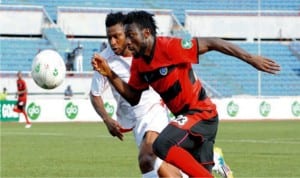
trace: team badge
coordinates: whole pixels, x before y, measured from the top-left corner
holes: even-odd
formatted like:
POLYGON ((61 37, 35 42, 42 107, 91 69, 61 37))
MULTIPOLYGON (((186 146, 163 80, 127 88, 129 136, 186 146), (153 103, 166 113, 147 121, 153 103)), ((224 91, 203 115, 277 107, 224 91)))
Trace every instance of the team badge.
POLYGON ((168 72, 168 68, 167 67, 163 67, 159 69, 159 73, 163 76, 166 76, 168 72))
POLYGON ((193 45, 191 39, 182 39, 181 44, 181 45, 184 49, 188 49, 192 48, 193 45))

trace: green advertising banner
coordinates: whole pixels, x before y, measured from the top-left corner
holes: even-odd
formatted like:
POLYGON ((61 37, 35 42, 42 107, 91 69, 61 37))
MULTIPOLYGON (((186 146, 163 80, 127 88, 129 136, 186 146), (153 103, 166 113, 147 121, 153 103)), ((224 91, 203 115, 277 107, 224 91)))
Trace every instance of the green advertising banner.
POLYGON ((13 111, 13 109, 15 105, 16 101, 14 100, 4 100, 2 101, 1 99, 0 104, 0 121, 3 122, 8 122, 17 121, 18 123, 19 119, 19 114, 13 111))

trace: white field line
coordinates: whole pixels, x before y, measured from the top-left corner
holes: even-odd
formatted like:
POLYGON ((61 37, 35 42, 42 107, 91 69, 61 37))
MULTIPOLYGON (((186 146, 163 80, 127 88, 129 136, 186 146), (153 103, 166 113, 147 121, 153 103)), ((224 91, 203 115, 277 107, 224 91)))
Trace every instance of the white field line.
POLYGON ((229 140, 228 139, 224 140, 220 139, 222 140, 216 140, 219 142, 236 143, 252 143, 269 144, 300 144, 300 140, 295 138, 296 139, 291 139, 289 138, 285 139, 281 138, 283 139, 274 139, 262 140, 246 139, 235 139, 237 140, 233 139, 229 140))
MULTIPOLYGON (((64 137, 74 137, 91 138, 113 138, 112 136, 108 135, 99 135, 95 136, 91 135, 92 136, 86 135, 76 135, 72 134, 56 133, 50 133, 44 132, 46 133, 34 132, 5 132, 3 133, 4 132, 0 133, 1 136, 11 136, 18 135, 27 136, 25 135, 30 136, 47 136, 64 137)), ((127 138, 131 138, 129 137, 131 136, 127 137, 127 138)))
MULTIPOLYGON (((298 138, 273 138, 266 140, 245 139, 218 139, 217 142, 234 143, 251 143, 270 144, 296 144, 294 145, 300 144, 300 139, 298 138)), ((76 135, 61 133, 51 133, 47 132, 43 133, 37 132, 2 132, 0 135, 3 136, 23 135, 34 136, 48 136, 67 137, 74 137, 93 138, 112 138, 112 136, 108 135, 95 135, 97 136, 91 135, 92 136, 86 135, 76 135)), ((133 139, 134 138, 130 136, 128 137, 127 135, 126 139, 131 138, 133 139)))

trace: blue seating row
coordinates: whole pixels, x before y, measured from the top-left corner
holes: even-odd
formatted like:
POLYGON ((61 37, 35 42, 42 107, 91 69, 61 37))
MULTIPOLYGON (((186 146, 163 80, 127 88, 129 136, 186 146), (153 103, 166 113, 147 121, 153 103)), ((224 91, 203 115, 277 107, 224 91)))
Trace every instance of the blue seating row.
POLYGON ((177 0, 173 1, 163 0, 116 0, 112 3, 111 1, 103 0, 78 0, 74 1, 64 0, 53 0, 49 1, 33 0, 2 0, 2 4, 32 5, 43 5, 53 20, 55 21, 57 16, 56 15, 57 7, 62 6, 71 6, 90 7, 113 8, 123 8, 146 9, 172 9, 175 15, 181 23, 184 23, 185 16, 184 11, 187 10, 258 10, 260 5, 260 10, 281 10, 300 11, 300 0, 263 0, 259 1, 253 0, 244 0, 240 1, 236 0, 187 0, 183 1, 177 0))
MULTIPOLYGON (((273 43, 267 42, 261 44, 262 55, 272 58, 280 64, 282 68, 281 72, 277 75, 271 75, 263 73, 258 73, 253 67, 248 65, 233 57, 224 55, 218 52, 209 52, 202 56, 199 56, 200 62, 194 65, 194 69, 196 73, 204 82, 212 87, 223 96, 230 96, 238 94, 257 95, 258 93, 258 80, 261 79, 261 94, 266 95, 274 96, 283 94, 292 96, 299 95, 300 89, 300 61, 297 57, 293 55, 288 46, 282 44, 278 42, 273 43)), ((0 71, 15 71, 19 70, 26 71, 30 71, 32 61, 35 55, 39 50, 53 48, 53 47, 46 39, 22 39, 0 38, 1 50, 1 60, 0 71)), ((102 41, 100 38, 99 40, 81 39, 80 41, 74 39, 69 41, 73 49, 80 43, 84 48, 84 56, 83 67, 84 71, 92 71, 90 60, 94 52, 99 52, 102 41)), ((240 46, 251 53, 257 53, 257 43, 236 43, 240 46)), ((66 59, 66 56, 62 56, 66 59)))

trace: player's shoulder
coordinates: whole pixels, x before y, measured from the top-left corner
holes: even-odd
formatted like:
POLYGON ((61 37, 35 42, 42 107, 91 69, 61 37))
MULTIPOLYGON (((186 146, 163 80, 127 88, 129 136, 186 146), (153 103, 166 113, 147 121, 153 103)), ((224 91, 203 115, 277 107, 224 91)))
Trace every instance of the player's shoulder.
POLYGON ((99 73, 100 72, 94 71, 93 75, 92 80, 99 80, 100 78, 104 78, 104 76, 99 73))
POLYGON ((164 46, 165 47, 160 49, 169 49, 168 48, 176 46, 181 44, 181 41, 182 39, 178 37, 172 37, 164 36, 160 36, 158 37, 157 37, 156 41, 156 45, 160 48, 160 46, 164 46))
POLYGON ((99 54, 102 56, 107 59, 108 59, 113 56, 115 56, 115 54, 112 50, 110 46, 109 45, 99 54))
POLYGON ((183 38, 176 37, 174 37, 172 36, 173 37, 168 36, 158 36, 156 39, 157 42, 162 43, 167 43, 179 41, 183 38))
POLYGON ((157 40, 157 44, 159 49, 159 46, 165 46, 162 49, 170 51, 184 50, 188 50, 193 49, 193 47, 197 46, 197 40, 196 38, 186 37, 158 37, 157 40))

